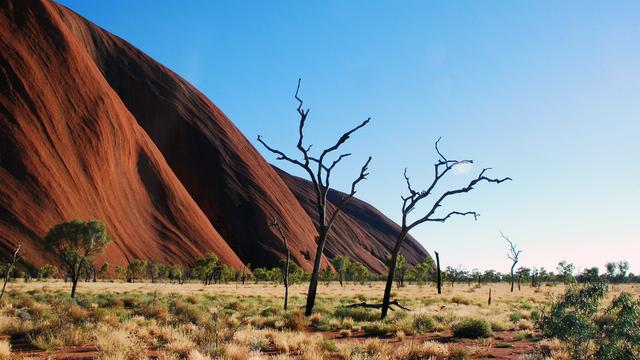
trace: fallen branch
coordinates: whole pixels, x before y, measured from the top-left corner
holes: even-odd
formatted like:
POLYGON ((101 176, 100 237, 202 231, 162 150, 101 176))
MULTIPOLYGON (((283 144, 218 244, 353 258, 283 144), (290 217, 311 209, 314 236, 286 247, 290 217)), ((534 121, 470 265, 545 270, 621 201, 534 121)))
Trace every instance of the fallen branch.
MULTIPOLYGON (((379 309, 383 307, 383 304, 368 304, 365 302, 361 302, 363 303, 352 304, 345 306, 348 308, 354 308, 358 307, 371 308, 379 309)), ((392 301, 389 304, 389 309, 393 311, 396 311, 390 306, 394 305, 403 310, 410 311, 412 311, 410 309, 403 306, 399 304, 398 300, 397 299, 392 301)))

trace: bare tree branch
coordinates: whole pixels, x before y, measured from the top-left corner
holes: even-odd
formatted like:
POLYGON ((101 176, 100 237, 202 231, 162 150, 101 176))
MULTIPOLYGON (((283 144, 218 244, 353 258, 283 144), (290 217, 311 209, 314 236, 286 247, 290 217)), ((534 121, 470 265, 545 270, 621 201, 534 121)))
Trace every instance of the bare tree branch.
POLYGON ((339 212, 341 212, 351 198, 353 198, 356 193, 356 187, 358 183, 366 179, 369 174, 368 172, 368 165, 373 158, 369 157, 361 169, 360 174, 357 179, 353 181, 350 192, 347 196, 343 197, 343 198, 336 208, 331 216, 329 221, 327 225, 330 230, 339 212))
POLYGON ((418 225, 427 222, 445 222, 450 218, 454 216, 463 216, 472 215, 476 221, 479 215, 476 211, 468 211, 464 212, 456 211, 452 211, 442 217, 435 217, 436 211, 448 197, 463 193, 466 193, 474 189, 475 185, 483 181, 498 184, 512 179, 508 177, 499 179, 495 178, 490 178, 484 175, 489 169, 483 169, 477 177, 473 179, 465 186, 461 188, 444 192, 442 195, 433 202, 431 209, 422 217, 409 224, 408 216, 416 207, 420 202, 430 196, 436 187, 446 174, 457 165, 464 164, 472 164, 473 160, 453 160, 449 159, 440 151, 439 147, 440 137, 435 143, 435 150, 439 157, 434 166, 434 179, 427 189, 422 191, 416 191, 413 187, 409 178, 406 167, 403 175, 409 192, 408 196, 401 196, 402 202, 402 218, 401 229, 391 255, 391 260, 386 282, 381 314, 383 320, 386 316, 390 303, 391 289, 395 275, 397 265, 397 261, 401 246, 409 231, 418 225))
POLYGON ((317 248, 307 299, 305 314, 310 316, 314 304, 322 255, 328 234, 338 214, 355 194, 357 184, 367 178, 367 172, 371 157, 364 164, 357 179, 353 181, 350 192, 337 206, 327 222, 327 195, 330 188, 330 177, 333 170, 343 159, 351 155, 350 153, 341 154, 329 165, 325 165, 326 156, 335 151, 347 141, 351 135, 369 123, 370 117, 355 127, 342 134, 334 145, 323 150, 318 158, 310 155, 311 146, 304 147, 304 127, 310 110, 303 108, 304 103, 299 95, 301 80, 299 78, 294 97, 298 103, 297 112, 300 118, 298 133, 297 149, 302 155, 302 160, 292 158, 281 151, 271 147, 258 135, 258 141, 269 151, 277 155, 277 159, 287 161, 303 168, 307 173, 314 186, 316 197, 316 205, 318 220, 318 235, 317 248), (318 168, 312 169, 312 161, 316 167, 318 168))
POLYGON ((464 216, 469 215, 473 215, 475 220, 481 215, 474 211, 463 212, 453 211, 441 218, 431 218, 426 221, 435 222, 444 222, 449 218, 454 215, 464 216))
MULTIPOLYGON (((449 190, 442 194, 433 205, 430 211, 423 217, 415 221, 407 227, 410 229, 424 222, 429 221, 437 209, 442 206, 442 202, 447 198, 451 196, 463 193, 469 192, 474 189, 474 186, 483 181, 500 184, 505 181, 512 180, 510 177, 507 177, 499 179, 493 178, 489 178, 484 175, 486 171, 491 168, 484 168, 480 173, 477 178, 471 180, 467 186, 454 190, 449 190)), ((418 201, 423 199, 425 197, 420 197, 414 203, 414 205, 418 201)), ((444 175, 446 172, 441 173, 444 175)), ((448 171, 448 167, 446 171, 448 171)))

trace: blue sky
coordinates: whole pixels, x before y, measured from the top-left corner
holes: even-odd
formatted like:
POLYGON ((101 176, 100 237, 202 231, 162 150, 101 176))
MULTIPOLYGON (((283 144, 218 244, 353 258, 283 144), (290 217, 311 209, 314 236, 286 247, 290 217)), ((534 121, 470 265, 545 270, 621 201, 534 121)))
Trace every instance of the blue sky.
MULTIPOLYGON (((529 2, 489 1, 428 2, 336 1, 305 3, 290 1, 219 2, 209 1, 87 1, 63 0, 63 4, 134 45, 190 81, 222 109, 271 162, 275 159, 254 141, 259 133, 274 146, 294 152, 297 121, 293 94, 298 76, 303 78, 302 95, 311 110, 306 137, 318 148, 331 144, 346 129, 371 116, 372 123, 354 136, 346 148, 355 155, 335 173, 333 184, 345 191, 367 155, 373 156, 370 178, 359 188, 358 195, 397 221, 400 217, 401 195, 405 193, 402 171, 407 166, 415 187, 428 186, 433 175, 434 141, 442 135, 441 150, 450 158, 473 158, 477 165, 467 174, 454 174, 443 188, 461 186, 482 167, 492 167, 494 176, 511 176, 515 181, 500 185, 480 184, 475 191, 449 202, 443 210, 477 210, 482 216, 475 222, 469 218, 455 218, 444 224, 425 224, 411 233, 431 252, 440 251, 444 265, 509 270, 505 242, 498 237, 501 229, 523 250, 521 265, 553 268, 564 258, 580 268, 624 259, 631 262, 633 271, 640 272, 640 171, 638 167, 640 124, 640 2, 542 1, 529 2)), ((278 163, 295 174, 302 175, 300 170, 278 163)))

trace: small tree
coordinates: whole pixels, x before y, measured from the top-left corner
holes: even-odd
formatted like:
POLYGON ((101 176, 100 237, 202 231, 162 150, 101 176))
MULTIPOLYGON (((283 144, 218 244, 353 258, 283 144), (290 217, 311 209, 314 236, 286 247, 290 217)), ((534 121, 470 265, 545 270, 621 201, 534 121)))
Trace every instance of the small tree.
POLYGON ((575 279, 573 275, 575 268, 574 264, 570 263, 569 263, 565 260, 563 260, 558 263, 557 269, 559 277, 563 280, 564 284, 570 284, 575 282, 575 279))
POLYGON ((139 259, 135 259, 129 263, 127 268, 129 276, 129 282, 134 283, 136 279, 146 273, 148 264, 148 260, 139 259))
POLYGON ((440 151, 438 147, 439 139, 435 143, 435 150, 440 157, 434 165, 435 174, 432 183, 426 190, 420 191, 416 191, 412 185, 405 169, 404 176, 409 194, 402 197, 402 216, 401 229, 392 252, 390 265, 386 283, 381 312, 382 320, 386 317, 389 307, 392 284, 395 276, 398 256, 403 242, 410 231, 417 226, 426 222, 444 222, 453 216, 461 216, 472 215, 476 220, 479 214, 474 211, 461 212, 457 211, 453 211, 443 216, 436 216, 436 210, 442 206, 445 199, 460 194, 470 192, 479 182, 486 182, 499 184, 503 182, 511 179, 507 177, 500 179, 489 178, 485 175, 489 168, 483 169, 478 176, 470 181, 467 186, 457 189, 444 192, 440 197, 436 198, 429 210, 421 217, 413 221, 409 221, 409 214, 424 200, 432 196, 435 189, 438 184, 455 166, 472 164, 473 160, 451 160, 446 158, 440 151))
POLYGON ((3 284, 2 289, 0 292, 0 298, 1 300, 6 290, 6 285, 12 274, 15 268, 15 266, 21 258, 20 252, 22 247, 22 242, 19 242, 16 246, 15 250, 11 258, 3 267, 4 272, 3 275, 3 284))
POLYGON ((116 265, 115 270, 116 278, 117 278, 123 281, 127 281, 128 277, 129 277, 127 268, 125 267, 120 266, 116 265))
POLYGON ((47 279, 53 277, 54 277, 59 274, 59 270, 55 265, 49 264, 47 263, 40 268, 38 269, 37 276, 39 280, 47 279))
POLYGON ((169 266, 169 277, 171 280, 175 280, 179 283, 182 284, 184 281, 184 270, 182 266, 176 264, 169 266))
POLYGON ((101 279, 103 279, 106 275, 109 270, 109 266, 110 266, 108 262, 104 262, 100 267, 98 271, 98 274, 101 279))
MULTIPOLYGON (((406 274, 408 270, 408 267, 405 256, 399 253, 397 260, 395 276, 395 280, 398 288, 404 287, 404 281, 406 274)), ((390 267, 391 263, 391 258, 386 258, 387 267, 390 267)))
POLYGON ((75 218, 74 220, 55 225, 48 233, 45 238, 45 248, 57 255, 61 263, 65 268, 71 279, 72 284, 71 297, 75 297, 77 285, 83 268, 97 255, 103 252, 110 240, 103 222, 98 220, 92 220, 85 222, 75 218))
POLYGON ((370 119, 365 120, 359 125, 344 133, 335 144, 323 150, 317 157, 310 154, 311 146, 303 146, 303 130, 309 111, 303 109, 303 100, 299 97, 300 79, 299 79, 294 98, 300 103, 297 109, 300 119, 299 123, 297 148, 302 156, 301 160, 290 157, 283 152, 271 147, 258 136, 257 140, 269 151, 277 155, 277 160, 284 160, 300 167, 309 175, 315 194, 315 208, 317 212, 317 228, 318 232, 317 245, 313 268, 308 290, 305 315, 310 316, 314 307, 317 289, 318 279, 324 248, 329 234, 338 215, 355 194, 357 184, 365 179, 368 174, 368 167, 371 157, 363 165, 358 176, 352 183, 350 192, 334 207, 333 212, 328 212, 327 201, 327 195, 330 189, 330 175, 340 161, 352 154, 348 153, 341 154, 329 164, 329 156, 340 148, 350 137, 353 133, 367 125, 370 119))
POLYGON ((341 287, 343 286, 343 281, 345 280, 345 276, 348 269, 351 263, 350 259, 348 256, 344 255, 342 256, 337 256, 333 259, 333 263, 335 268, 338 275, 339 282, 341 287))
POLYGON ((618 271, 618 276, 617 278, 619 282, 624 282, 625 278, 630 267, 630 265, 628 261, 621 261, 617 263, 618 271))
POLYGON ((328 267, 324 268, 320 272, 319 278, 321 282, 326 282, 324 283, 328 286, 333 279, 334 281, 334 272, 328 267))
POLYGON ((271 226, 276 227, 284 243, 286 252, 286 259, 284 267, 284 285, 285 289, 284 302, 283 306, 285 311, 287 310, 288 306, 289 279, 290 255, 290 251, 288 245, 287 239, 284 233, 282 228, 275 217, 274 217, 270 225, 271 226))
POLYGON ((513 244, 507 236, 501 232, 500 233, 501 237, 508 242, 509 247, 508 254, 508 259, 512 260, 512 265, 510 271, 510 281, 511 287, 510 291, 513 292, 514 290, 514 283, 515 279, 514 274, 514 270, 519 260, 519 257, 522 252, 521 250, 517 250, 516 244, 513 244))
POLYGON ((605 265, 606 270, 607 272, 607 276, 610 281, 613 281, 615 277, 617 266, 618 265, 614 262, 607 262, 605 265))
POLYGON ((431 258, 427 258, 424 262, 420 263, 413 267, 412 271, 416 282, 419 286, 429 281, 432 274, 435 266, 433 261, 431 258))
POLYGON ((152 283, 155 283, 161 275, 161 265, 157 263, 153 262, 154 263, 150 263, 147 269, 148 275, 151 280, 152 283))
POLYGON ((455 283, 456 282, 464 278, 464 277, 466 273, 463 269, 459 268, 454 268, 450 266, 448 266, 445 270, 447 281, 448 279, 451 283, 451 287, 453 287, 455 283))
MULTIPOLYGON (((219 269, 219 260, 217 255, 212 252, 208 252, 204 258, 196 260, 196 266, 192 270, 192 277, 194 276, 200 278, 203 282, 204 285, 210 285, 219 269)), ((177 272, 177 269, 172 269, 176 272, 177 272)))
POLYGON ((354 283, 358 282, 363 285, 368 279, 370 274, 367 267, 361 263, 357 262, 352 262, 349 267, 348 273, 351 279, 354 283))

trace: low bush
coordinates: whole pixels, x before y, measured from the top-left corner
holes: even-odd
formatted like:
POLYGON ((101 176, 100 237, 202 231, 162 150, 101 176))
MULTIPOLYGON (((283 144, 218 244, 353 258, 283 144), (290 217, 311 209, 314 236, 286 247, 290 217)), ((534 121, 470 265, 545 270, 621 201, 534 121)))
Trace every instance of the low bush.
POLYGON ((465 305, 469 305, 472 304, 471 300, 468 299, 464 297, 458 296, 454 296, 451 298, 451 302, 457 304, 465 305))
POLYGON ((288 313, 285 318, 285 323, 284 327, 290 330, 301 331, 306 329, 308 322, 304 315, 300 311, 292 313, 288 313))
POLYGON ((492 334, 491 324, 487 321, 483 319, 477 318, 466 318, 457 322, 452 325, 452 330, 455 337, 462 338, 476 339, 477 338, 483 338, 491 336, 492 334))
POLYGON ((581 287, 573 286, 567 290, 563 297, 551 305, 550 310, 540 318, 538 324, 544 335, 551 338, 555 337, 566 343, 569 354, 574 358, 619 359, 640 359, 640 302, 624 291, 614 299, 609 307, 602 309, 601 304, 608 292, 608 285, 600 280, 581 287))
POLYGON ((428 332, 433 330, 435 323, 432 317, 431 317, 426 314, 419 314, 414 317, 413 323, 413 328, 414 332, 419 334, 428 332))
POLYGON ((347 318, 347 317, 351 318, 355 321, 376 321, 380 316, 369 309, 363 308, 358 308, 338 307, 334 312, 334 316, 340 318, 347 318))
POLYGON ((389 334, 395 330, 391 324, 379 321, 375 321, 377 322, 372 322, 364 325, 363 328, 366 333, 375 336, 381 336, 389 334))

